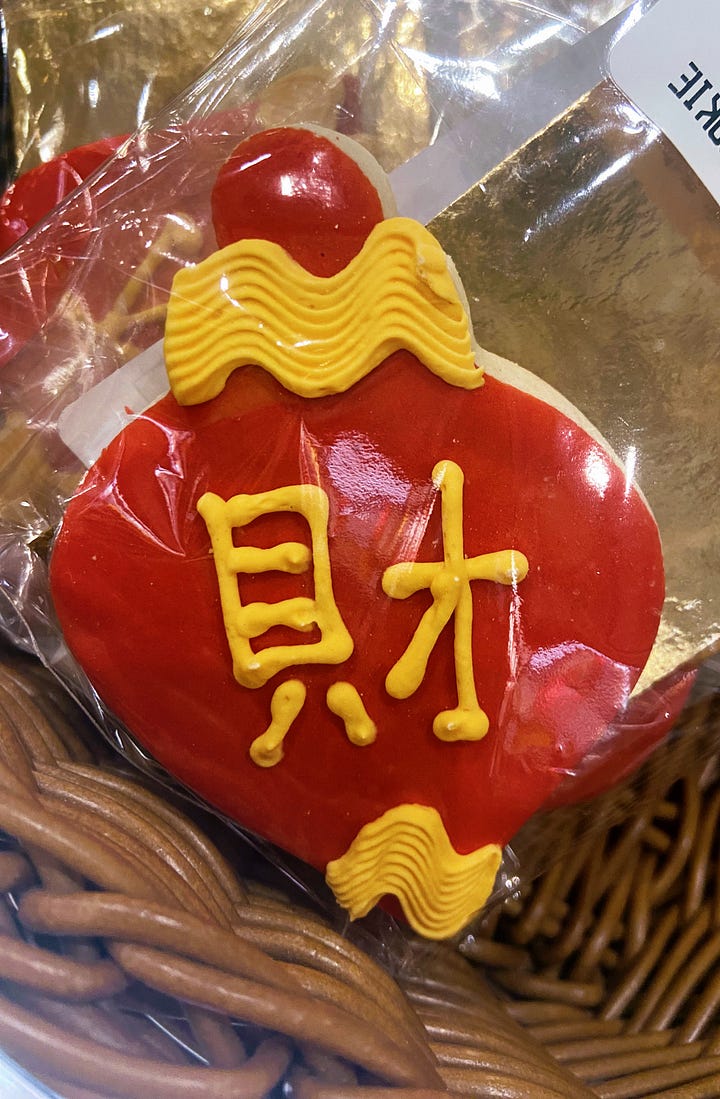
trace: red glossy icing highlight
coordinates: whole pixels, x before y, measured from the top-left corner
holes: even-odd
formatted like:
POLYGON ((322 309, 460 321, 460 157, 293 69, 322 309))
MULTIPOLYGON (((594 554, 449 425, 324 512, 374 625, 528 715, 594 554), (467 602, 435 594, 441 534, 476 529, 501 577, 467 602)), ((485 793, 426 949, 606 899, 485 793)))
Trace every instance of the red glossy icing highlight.
MULTIPOLYGON (((292 396, 254 367, 235 373, 222 396, 205 405, 181 410, 169 396, 125 431, 105 452, 70 505, 52 559, 52 590, 66 639, 105 701, 165 766, 224 812, 320 867, 344 851, 359 827, 396 803, 413 802, 437 806, 456 848, 463 853, 489 841, 504 843, 578 763, 621 707, 652 645, 664 594, 658 533, 647 508, 619 471, 585 433, 544 403, 490 378, 473 394, 448 387, 402 352, 343 396, 311 402, 292 396), (225 497, 307 481, 318 481, 330 497, 329 545, 336 602, 355 642, 355 653, 341 668, 294 668, 256 691, 234 682, 206 529, 194 506, 207 489, 225 497), (437 560, 442 550, 438 495, 431 483, 431 469, 438 458, 452 459, 465 471, 465 546, 473 554, 517 545, 532 565, 518 593, 496 584, 474 584, 474 656, 478 697, 490 720, 490 731, 480 744, 443 744, 431 733, 434 713, 455 703, 451 629, 445 630, 432 654, 422 687, 407 701, 391 700, 382 686, 388 670, 403 651, 429 601, 427 593, 392 601, 381 592, 382 571, 399 559, 437 560), (286 738, 284 762, 266 771, 249 760, 249 745, 268 725, 270 697, 279 680, 299 676, 309 685, 306 707, 286 738), (340 677, 354 683, 379 731, 374 746, 355 748, 325 704, 326 688, 340 677)), ((307 537, 298 517, 273 514, 238 533, 238 544, 268 545, 307 537)), ((272 600, 308 593, 308 576, 269 576, 242 579, 247 600, 272 600)), ((274 639, 302 644, 304 637, 277 629, 274 639)))
MULTIPOLYGON (((585 756, 623 706, 653 644, 664 595, 658 530, 644 502, 607 455, 583 430, 548 405, 492 378, 471 393, 447 385, 402 351, 344 394, 315 400, 298 398, 254 366, 234 372, 219 398, 183 409, 169 395, 121 433, 94 465, 67 511, 51 560, 51 586, 64 636, 103 700, 168 770, 227 815, 321 868, 344 853, 361 826, 402 802, 436 806, 458 853, 507 841, 585 756), (319 484, 329 497, 328 542, 335 600, 356 648, 340 667, 302 665, 302 646, 318 637, 277 627, 255 644, 295 644, 299 662, 254 691, 235 682, 208 533, 196 501, 208 490, 226 499, 301 483, 319 484), (473 581, 473 657, 478 701, 489 717, 489 733, 479 742, 442 743, 432 732, 433 717, 457 703, 451 621, 438 638, 419 689, 406 700, 390 698, 384 678, 406 648, 431 598, 426 590, 401 600, 383 594, 382 573, 399 561, 435 562, 443 558, 440 498, 431 471, 440 460, 454 461, 464 473, 464 553, 473 556, 513 547, 529 558, 530 571, 518 588, 473 581), (284 741, 284 760, 262 769, 249 759, 250 744, 268 727, 274 689, 291 678, 307 685, 307 701, 284 741), (353 683, 378 731, 375 743, 359 748, 346 738, 342 722, 326 705, 327 689, 340 679, 353 683)), ((326 140, 304 131, 273 131, 247 140, 222 171, 212 198, 219 244, 244 236, 266 237, 282 245, 316 274, 332 274, 355 254, 381 214, 379 200, 358 168, 326 140)), ((299 515, 270 514, 235 532, 236 545, 272 546, 284 541, 308 542, 308 529, 299 515)), ((312 573, 239 577, 245 603, 312 595, 312 573)))
POLYGON ((358 253, 374 225, 383 219, 382 206, 375 190, 359 167, 329 140, 303 130, 282 128, 257 134, 240 144, 221 170, 212 193, 212 214, 219 248, 246 238, 266 239, 284 246, 297 262, 317 276, 327 276, 337 273, 358 253))

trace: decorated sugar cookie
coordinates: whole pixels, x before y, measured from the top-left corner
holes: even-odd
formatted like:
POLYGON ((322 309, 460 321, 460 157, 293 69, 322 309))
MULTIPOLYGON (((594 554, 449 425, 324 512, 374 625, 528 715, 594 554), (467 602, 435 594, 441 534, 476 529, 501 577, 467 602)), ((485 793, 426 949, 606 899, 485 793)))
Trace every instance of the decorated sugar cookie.
POLYGON ((170 772, 229 817, 319 868, 352 917, 362 916, 385 895, 394 895, 414 929, 434 939, 454 934, 481 908, 493 886, 503 846, 583 759, 625 703, 652 647, 664 598, 660 537, 647 503, 593 428, 560 396, 524 370, 477 349, 454 267, 423 225, 393 215, 391 195, 376 163, 348 140, 302 128, 261 132, 241 144, 221 172, 212 197, 218 251, 175 275, 164 338, 169 393, 126 426, 101 454, 68 507, 51 559, 52 594, 65 638, 103 701, 170 772))

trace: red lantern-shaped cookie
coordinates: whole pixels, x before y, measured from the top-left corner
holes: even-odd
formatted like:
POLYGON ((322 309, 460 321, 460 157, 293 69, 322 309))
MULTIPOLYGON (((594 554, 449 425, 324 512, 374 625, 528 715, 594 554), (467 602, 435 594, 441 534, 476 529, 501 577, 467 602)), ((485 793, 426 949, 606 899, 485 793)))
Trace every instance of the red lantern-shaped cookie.
POLYGON ((99 457, 68 508, 51 560, 52 591, 65 638, 105 703, 165 767, 224 813, 323 870, 339 901, 356 917, 386 894, 395 894, 414 928, 433 938, 453 933, 484 904, 498 868, 502 846, 580 762, 624 704, 652 647, 664 595, 659 535, 646 503, 591 427, 561 397, 523 370, 475 349, 458 281, 436 241, 417 222, 386 216, 389 201, 378 168, 322 134, 298 128, 257 134, 241 145, 221 173, 212 200, 220 251, 176 276, 168 312, 164 352, 172 391, 123 430, 99 457))

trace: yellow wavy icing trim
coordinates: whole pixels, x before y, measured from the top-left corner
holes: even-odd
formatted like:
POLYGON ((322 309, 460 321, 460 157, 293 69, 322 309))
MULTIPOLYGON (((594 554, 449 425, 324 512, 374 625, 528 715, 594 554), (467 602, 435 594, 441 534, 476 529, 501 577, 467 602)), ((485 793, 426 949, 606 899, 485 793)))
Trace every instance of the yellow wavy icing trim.
POLYGON ((403 804, 389 810, 376 820, 362 827, 345 854, 326 866, 326 879, 340 904, 348 910, 352 920, 364 916, 387 893, 399 899, 408 922, 416 932, 430 939, 444 939, 458 932, 483 905, 491 892, 501 859, 501 847, 492 843, 466 855, 459 855, 452 846, 439 813, 432 807, 413 804, 403 804))
POLYGON ((431 371, 450 384, 470 389, 483 385, 482 370, 475 366, 469 322, 440 245, 420 223, 404 218, 390 218, 376 225, 359 254, 338 274, 325 278, 311 275, 274 242, 246 239, 225 247, 196 266, 180 270, 175 276, 168 308, 165 337, 165 359, 172 392, 181 405, 199 404, 220 394, 232 370, 253 363, 266 369, 286 388, 305 398, 346 391, 396 350, 408 349, 431 371))

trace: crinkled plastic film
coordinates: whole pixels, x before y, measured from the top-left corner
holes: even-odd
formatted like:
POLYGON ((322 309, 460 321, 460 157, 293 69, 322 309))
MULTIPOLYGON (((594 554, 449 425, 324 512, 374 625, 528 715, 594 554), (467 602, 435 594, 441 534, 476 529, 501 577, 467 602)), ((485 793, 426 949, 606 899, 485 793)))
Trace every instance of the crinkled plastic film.
POLYGON ((718 595, 713 561, 718 553, 718 509, 713 472, 720 440, 712 411, 718 398, 717 350, 712 321, 718 289, 711 242, 718 226, 718 207, 668 140, 606 79, 539 136, 510 158, 439 218, 436 227, 450 250, 454 236, 472 242, 464 253, 469 265, 461 270, 467 284, 475 286, 472 308, 477 330, 492 335, 491 346, 526 363, 577 401, 635 471, 660 523, 664 544, 667 596, 657 643, 637 690, 649 696, 658 683, 715 649, 718 638, 718 595), (573 370, 564 369, 569 355, 573 370))
MULTIPOLYGON (((205 69, 213 55, 224 48, 236 26, 258 6, 251 0, 214 0, 210 3, 184 0, 88 0, 82 3, 47 4, 38 0, 19 0, 6 6, 8 73, 14 111, 14 141, 18 172, 26 171, 73 147, 131 131, 151 117, 205 69)), ((383 5, 384 37, 389 33, 426 70, 441 103, 440 113, 487 104, 515 74, 537 66, 622 10, 626 0, 572 3, 559 0, 544 5, 487 0, 480 4, 418 2, 410 5, 383 5)), ((352 49, 352 38, 365 36, 371 7, 353 9, 343 24, 343 50, 352 49)), ((393 96, 392 80, 383 93, 393 96)), ((322 84, 322 70, 315 73, 322 84)))
MULTIPOLYGON (((433 14, 417 6, 336 5, 281 3, 256 10, 204 77, 121 146, 114 157, 0 261, 0 292, 4 306, 1 377, 4 418, 0 447, 0 612, 3 630, 13 641, 40 653, 119 749, 142 767, 162 774, 132 730, 118 721, 68 653, 50 599, 47 569, 60 523, 85 470, 56 433, 63 411, 162 338, 170 285, 177 270, 202 262, 216 250, 209 199, 218 172, 240 140, 269 126, 308 123, 355 137, 389 172, 452 136, 466 126, 499 126, 510 141, 536 71, 543 77, 591 31, 624 5, 564 5, 556 12, 509 4, 433 6, 433 14)), ((717 374, 711 321, 716 286, 703 228, 717 225, 717 210, 672 149, 609 83, 605 81, 461 196, 452 196, 430 226, 461 272, 479 346, 521 364, 569 398, 624 461, 625 495, 635 501, 634 472, 656 515, 665 546, 668 598, 658 644, 628 713, 615 713, 629 694, 631 660, 603 658, 579 668, 571 638, 546 677, 537 655, 533 667, 547 707, 559 683, 553 751, 543 756, 542 717, 532 735, 522 693, 509 682, 504 702, 529 746, 491 754, 482 794, 503 814, 503 792, 512 783, 533 789, 533 760, 542 759, 547 797, 529 797, 529 809, 575 801, 625 776, 661 738, 689 689, 689 669, 716 642, 712 556, 717 554, 717 509, 712 477, 718 432, 709 415, 717 374), (571 729, 576 706, 590 730, 585 740, 571 729), (675 364, 682 349, 687 367, 680 375, 675 364), (691 306, 687 287, 698 288, 691 306)), ((590 447, 579 475, 601 499, 618 468, 590 447)), ((508 847, 496 898, 543 864, 536 846, 520 863, 508 847)), ((282 853, 266 850, 305 889, 325 895, 321 879, 282 853)), ((448 441, 434 422, 426 437, 438 462, 448 441)), ((459 779, 457 800, 478 797, 459 779)), ((346 450, 365 469, 367 452, 346 450)), ((184 490, 173 484, 167 499, 181 501, 184 490)), ((307 791, 299 781, 294 796, 301 802, 307 791)), ((507 608, 499 614, 513 637, 507 608)), ((186 522, 173 503, 172 521, 186 522)), ((443 665, 454 684, 448 652, 443 665)))

